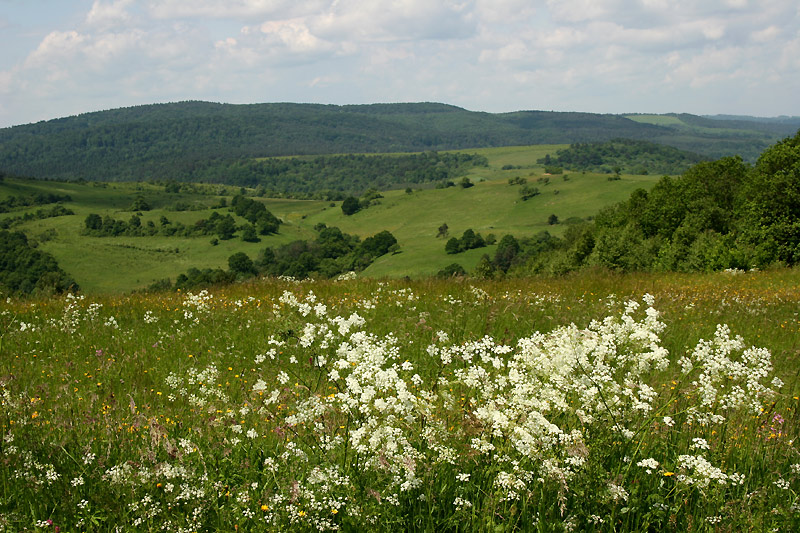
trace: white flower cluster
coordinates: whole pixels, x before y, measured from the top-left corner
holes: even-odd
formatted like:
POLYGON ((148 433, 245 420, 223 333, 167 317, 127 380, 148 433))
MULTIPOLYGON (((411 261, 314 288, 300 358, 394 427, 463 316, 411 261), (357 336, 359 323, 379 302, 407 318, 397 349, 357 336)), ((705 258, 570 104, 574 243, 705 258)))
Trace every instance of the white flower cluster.
POLYGON ((677 476, 678 482, 688 485, 692 485, 704 489, 713 483, 721 485, 731 484, 734 485, 741 485, 744 481, 744 476, 740 474, 726 474, 720 469, 714 466, 703 456, 679 455, 677 464, 684 472, 677 476))
POLYGON ((699 404, 690 408, 689 419, 703 424, 723 422, 725 417, 718 412, 744 407, 754 414, 759 413, 765 402, 774 396, 775 392, 764 384, 772 371, 771 355, 767 349, 754 347, 746 348, 743 339, 739 336, 731 337, 730 330, 727 325, 718 325, 713 340, 701 340, 691 354, 680 359, 679 363, 684 374, 697 372, 697 376, 692 382, 699 396, 699 404))
MULTIPOLYGON (((446 332, 436 331, 426 350, 440 370, 432 382, 425 378, 424 363, 400 355, 404 348, 393 334, 379 336, 366 332, 366 319, 355 313, 346 318, 319 304, 312 292, 301 298, 286 290, 278 301, 291 312, 280 317, 292 323, 293 341, 269 339, 270 349, 255 360, 281 362, 252 386, 253 410, 273 418, 280 431, 300 438, 288 440, 267 467, 280 480, 283 467, 315 472, 311 477, 287 475, 296 484, 279 487, 266 505, 271 510, 264 518, 268 523, 290 527, 333 528, 332 516, 341 511, 353 516, 364 511, 346 496, 334 501, 326 498, 347 493, 343 485, 317 483, 316 479, 332 479, 333 471, 315 469, 326 453, 336 454, 335 464, 342 464, 341 453, 358 457, 358 470, 370 473, 377 489, 375 499, 387 505, 420 488, 436 465, 454 465, 459 482, 470 480, 470 474, 461 471, 462 460, 452 439, 469 442, 470 463, 494 465, 481 473, 506 502, 534 497, 544 483, 555 489, 564 503, 573 479, 583 472, 591 453, 588 434, 612 432, 614 440, 633 440, 655 422, 665 432, 686 416, 665 410, 652 383, 653 373, 666 371, 671 360, 659 337, 665 327, 648 294, 639 301, 622 302, 623 312, 580 328, 573 324, 520 339, 512 346, 487 337, 454 345, 446 332), (314 379, 304 378, 309 371, 318 373, 314 379), (332 492, 319 492, 324 485, 332 492)), ((748 408, 764 400, 768 391, 762 384, 771 370, 768 352, 745 347, 721 325, 713 342, 702 342, 683 362, 685 372, 699 372, 694 391, 701 391, 696 401, 710 421, 718 409, 742 406, 720 383, 744 383, 748 408)), ((742 484, 743 476, 714 467, 701 455, 681 455, 676 462, 677 482, 703 490, 713 485, 742 484)), ((629 500, 629 489, 619 479, 607 482, 606 499, 618 503, 629 500)), ((648 457, 634 463, 651 475, 675 459, 648 457)), ((457 492, 452 506, 458 510, 468 510, 475 499, 465 492, 457 492)), ((701 451, 712 448, 706 439, 695 437, 690 448, 701 451)), ((180 379, 173 376, 171 386, 178 386, 180 379)), ((687 415, 695 421, 700 411, 687 415)), ((213 385, 213 374, 204 378, 213 385)))

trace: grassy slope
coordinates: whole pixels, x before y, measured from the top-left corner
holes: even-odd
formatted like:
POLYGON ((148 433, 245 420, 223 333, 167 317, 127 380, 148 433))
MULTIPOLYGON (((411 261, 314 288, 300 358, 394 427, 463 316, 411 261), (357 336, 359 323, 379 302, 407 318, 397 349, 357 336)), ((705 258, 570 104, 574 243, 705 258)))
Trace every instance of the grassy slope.
MULTIPOLYGON (((314 237, 313 225, 321 222, 364 237, 389 229, 401 244, 401 253, 383 257, 367 269, 366 275, 378 277, 421 276, 435 273, 447 264, 458 262, 468 269, 473 268, 483 253, 493 253, 493 246, 456 255, 445 255, 443 238, 436 239, 437 227, 446 222, 452 236, 459 237, 468 227, 483 234, 529 236, 545 229, 557 235, 564 231, 565 225, 547 226, 547 216, 555 214, 563 221, 570 217, 586 218, 595 214, 601 207, 623 200, 636 188, 652 186, 659 178, 652 176, 625 176, 619 181, 608 181, 605 175, 571 173, 568 182, 560 176, 551 176, 549 186, 535 182, 544 172, 535 160, 558 149, 558 145, 473 150, 488 157, 490 167, 477 169, 469 177, 476 185, 471 188, 426 189, 407 194, 403 191, 386 191, 382 203, 349 217, 343 215, 338 203, 332 208, 329 202, 265 199, 266 207, 285 221, 278 235, 263 238, 260 243, 246 243, 237 238, 211 247, 209 237, 87 237, 80 234, 86 214, 98 213, 127 221, 132 214, 127 208, 137 194, 143 195, 153 208, 142 216, 143 225, 150 220, 157 224, 161 216, 188 224, 210 215, 211 210, 176 212, 165 209, 179 201, 210 206, 218 201, 217 193, 234 194, 238 189, 209 188, 210 195, 165 194, 162 188, 146 184, 117 183, 103 187, 92 184, 38 182, 7 180, 0 184, 0 197, 48 191, 71 195, 74 201, 64 204, 75 211, 76 215, 30 222, 18 227, 34 238, 51 229, 56 230, 56 237, 41 244, 42 249, 50 252, 87 292, 120 292, 146 286, 156 280, 176 276, 190 267, 227 267, 227 257, 241 250, 254 258, 264 247, 314 237), (529 185, 539 187, 541 194, 525 202, 519 200, 519 186, 508 186, 508 177, 527 177, 529 185), (504 165, 521 165, 522 169, 500 170, 504 165)), ((17 216, 25 211, 17 211, 0 217, 17 216)))

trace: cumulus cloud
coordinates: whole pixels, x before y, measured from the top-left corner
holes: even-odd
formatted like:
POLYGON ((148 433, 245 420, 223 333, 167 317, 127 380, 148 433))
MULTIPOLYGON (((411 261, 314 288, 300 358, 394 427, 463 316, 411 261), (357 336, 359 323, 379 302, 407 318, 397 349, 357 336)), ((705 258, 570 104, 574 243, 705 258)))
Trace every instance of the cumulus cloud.
MULTIPOLYGON (((63 115, 65 110, 130 104, 193 98, 246 102, 290 100, 331 102, 439 100, 474 109, 496 111, 533 108, 599 111, 660 111, 666 100, 694 107, 674 110, 693 112, 757 112, 757 108, 797 114, 795 99, 754 103, 752 109, 722 109, 726 102, 740 106, 746 86, 757 95, 758 84, 798 89, 800 65, 799 7, 791 0, 539 0, 223 0, 94 0, 83 13, 75 12, 68 25, 50 27, 25 54, 15 53, 16 61, 0 59, 0 87, 6 103, 0 124, 24 120, 34 109, 51 117, 63 115), (719 107, 701 110, 708 101, 719 107), (698 97, 695 105, 687 93, 698 97)), ((2 44, 26 42, 7 37, 2 44)))
POLYGON ((89 26, 103 28, 130 23, 132 17, 127 8, 133 4, 134 0, 119 0, 111 2, 105 2, 101 0, 95 0, 90 10, 86 16, 86 22, 89 26))

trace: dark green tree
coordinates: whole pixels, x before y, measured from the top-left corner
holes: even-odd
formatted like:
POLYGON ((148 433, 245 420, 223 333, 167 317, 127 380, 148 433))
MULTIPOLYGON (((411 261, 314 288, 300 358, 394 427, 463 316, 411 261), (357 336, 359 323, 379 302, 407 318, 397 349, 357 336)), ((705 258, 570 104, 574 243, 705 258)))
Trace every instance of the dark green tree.
POLYGON ((461 252, 462 249, 458 238, 452 237, 446 242, 445 249, 446 254, 456 254, 461 252))
POLYGON ((495 251, 494 258, 492 262, 495 268, 503 272, 507 272, 520 251, 520 247, 519 243, 515 237, 507 234, 501 238, 495 251))
POLYGON ((442 278, 448 278, 466 276, 466 272, 462 265, 455 263, 451 263, 453 264, 448 265, 442 269, 437 273, 437 277, 442 278))
POLYGON ((348 216, 352 215, 361 209, 360 204, 357 198, 350 196, 345 198, 342 204, 341 208, 343 213, 348 216))
POLYGON ((229 215, 224 217, 220 217, 216 224, 216 231, 218 235, 221 240, 227 240, 232 239, 236 231, 236 224, 233 218, 229 215))
POLYGON ((85 229, 92 231, 101 231, 103 224, 103 220, 99 214, 92 213, 87 216, 85 220, 85 229))
POLYGON ((753 171, 749 182, 742 192, 741 202, 743 214, 740 224, 742 240, 752 251, 754 266, 765 266, 773 262, 781 262, 788 265, 800 264, 800 131, 793 137, 788 138, 768 149, 761 155, 753 171))
POLYGON ((143 196, 139 195, 135 199, 129 210, 132 211, 148 211, 152 208, 146 200, 145 200, 143 196))
POLYGON ((260 242, 261 239, 257 235, 255 227, 251 224, 249 225, 245 225, 242 231, 241 239, 246 242, 260 242))
POLYGON ((539 189, 535 187, 527 186, 529 185, 525 185, 520 188, 520 196, 523 201, 526 201, 531 198, 539 194, 540 194, 539 189))
POLYGON ((481 258, 475 268, 474 273, 475 277, 483 279, 492 279, 495 274, 495 268, 488 254, 483 254, 481 258))
POLYGON ((248 255, 243 252, 237 252, 229 257, 228 260, 229 270, 239 275, 253 275, 257 273, 256 269, 253 262, 248 255))

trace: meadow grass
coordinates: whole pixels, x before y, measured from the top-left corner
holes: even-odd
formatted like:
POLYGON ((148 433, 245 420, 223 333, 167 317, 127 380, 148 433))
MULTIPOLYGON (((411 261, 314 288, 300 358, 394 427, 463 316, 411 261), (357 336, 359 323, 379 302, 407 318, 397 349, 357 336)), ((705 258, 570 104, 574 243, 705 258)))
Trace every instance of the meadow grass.
POLYGON ((617 275, 600 271, 556 279, 432 280, 253 281, 200 292, 88 296, 20 300, 3 298, 0 308, 0 484, 0 531, 316 531, 666 531, 795 530, 800 526, 798 432, 800 329, 800 270, 745 273, 617 275))
POLYGON ((649 115, 646 114, 642 115, 628 115, 625 117, 636 122, 664 126, 684 126, 688 127, 688 125, 679 118, 677 117, 665 115, 649 115))

